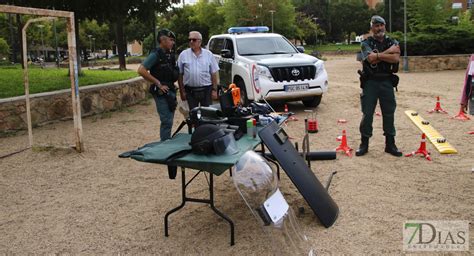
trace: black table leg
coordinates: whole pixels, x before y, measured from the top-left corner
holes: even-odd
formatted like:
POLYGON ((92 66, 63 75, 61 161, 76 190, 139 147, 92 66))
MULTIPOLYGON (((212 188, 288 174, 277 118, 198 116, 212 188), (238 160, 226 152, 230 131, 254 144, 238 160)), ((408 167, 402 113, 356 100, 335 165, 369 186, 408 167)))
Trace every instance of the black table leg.
POLYGON ((173 213, 184 207, 186 200, 186 193, 185 174, 185 170, 182 166, 181 170, 182 172, 181 178, 182 176, 182 203, 177 207, 167 212, 165 216, 165 236, 167 237, 169 236, 168 231, 168 217, 173 213))
POLYGON ((231 236, 230 243, 232 247, 235 244, 234 239, 234 224, 232 220, 226 215, 219 211, 214 205, 213 181, 213 173, 210 174, 209 190, 210 198, 208 199, 202 199, 190 198, 186 197, 186 187, 201 171, 197 174, 186 184, 185 172, 185 168, 182 166, 182 176, 181 174, 182 180, 181 184, 182 186, 182 200, 181 204, 177 207, 167 212, 164 219, 165 223, 165 236, 167 237, 169 236, 168 229, 168 217, 173 213, 184 207, 184 206, 187 201, 200 203, 204 203, 209 204, 212 210, 218 215, 229 223, 230 227, 230 234, 231 236))
POLYGON ((210 206, 213 211, 229 223, 230 227, 230 236, 231 234, 230 244, 232 247, 235 243, 234 242, 234 224, 232 220, 227 216, 221 212, 216 208, 215 209, 214 203, 213 184, 213 175, 211 172, 210 177, 210 183, 209 187, 210 199, 210 206))

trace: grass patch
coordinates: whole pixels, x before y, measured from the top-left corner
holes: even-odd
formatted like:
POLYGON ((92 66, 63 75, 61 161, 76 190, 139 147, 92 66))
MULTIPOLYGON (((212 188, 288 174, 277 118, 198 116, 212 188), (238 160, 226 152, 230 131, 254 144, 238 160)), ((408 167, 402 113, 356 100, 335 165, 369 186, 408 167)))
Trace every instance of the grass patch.
POLYGON ((309 54, 316 50, 322 53, 327 52, 335 52, 342 51, 346 53, 349 52, 357 53, 356 52, 360 51, 361 48, 360 44, 348 44, 350 45, 343 44, 339 45, 333 44, 328 44, 326 45, 317 45, 319 46, 309 45, 305 46, 305 51, 308 55, 309 54))
MULTIPOLYGON (((29 69, 29 74, 30 94, 36 93, 53 91, 57 90, 70 88, 70 79, 68 75, 68 69, 62 68, 61 69, 53 68, 42 69, 38 67, 31 66, 29 69)), ((5 98, 24 95, 23 72, 20 65, 9 65, 7 66, 0 66, 0 98, 5 98)), ((79 86, 83 86, 125 80, 139 76, 135 71, 103 70, 90 70, 83 68, 82 71, 85 74, 79 78, 79 86)))

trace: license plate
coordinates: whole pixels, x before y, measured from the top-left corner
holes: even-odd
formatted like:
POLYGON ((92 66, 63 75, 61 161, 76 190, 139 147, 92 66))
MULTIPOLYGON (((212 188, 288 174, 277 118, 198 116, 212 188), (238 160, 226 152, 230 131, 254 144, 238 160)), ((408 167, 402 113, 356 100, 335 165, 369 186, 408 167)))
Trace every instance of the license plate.
POLYGON ((309 84, 296 84, 294 85, 285 85, 284 88, 285 92, 291 92, 300 91, 304 91, 309 89, 309 84))

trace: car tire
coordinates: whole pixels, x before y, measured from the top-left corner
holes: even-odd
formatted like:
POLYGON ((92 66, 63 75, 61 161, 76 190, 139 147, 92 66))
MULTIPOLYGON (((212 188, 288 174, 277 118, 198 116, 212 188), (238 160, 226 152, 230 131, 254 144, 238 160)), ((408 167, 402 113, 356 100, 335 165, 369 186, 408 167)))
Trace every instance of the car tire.
POLYGON ((236 84, 239 89, 240 87, 240 92, 241 102, 243 106, 247 106, 251 103, 250 102, 248 98, 244 81, 239 79, 240 80, 236 80, 235 83, 236 84))
POLYGON ((305 107, 316 107, 320 104, 322 97, 322 95, 317 96, 313 97, 303 100, 302 101, 305 107))

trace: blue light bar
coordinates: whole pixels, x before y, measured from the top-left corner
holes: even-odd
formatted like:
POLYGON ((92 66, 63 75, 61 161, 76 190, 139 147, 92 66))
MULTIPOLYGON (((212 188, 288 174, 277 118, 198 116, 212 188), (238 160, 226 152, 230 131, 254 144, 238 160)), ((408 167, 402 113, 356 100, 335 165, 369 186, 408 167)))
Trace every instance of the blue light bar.
POLYGON ((249 33, 268 32, 269 30, 269 28, 265 26, 256 26, 252 27, 232 27, 228 29, 228 33, 231 34, 249 33))

